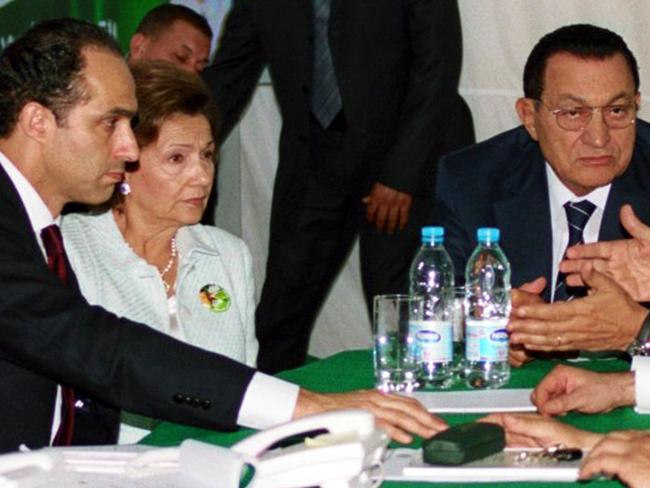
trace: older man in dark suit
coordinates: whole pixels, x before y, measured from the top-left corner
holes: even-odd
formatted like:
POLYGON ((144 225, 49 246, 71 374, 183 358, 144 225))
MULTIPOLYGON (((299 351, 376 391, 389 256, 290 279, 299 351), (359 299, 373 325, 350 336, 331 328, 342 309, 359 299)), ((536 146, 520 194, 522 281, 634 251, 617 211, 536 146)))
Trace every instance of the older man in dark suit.
POLYGON ((298 366, 304 362, 313 321, 357 234, 360 239, 362 281, 367 305, 376 294, 406 291, 409 265, 418 244, 420 226, 431 222, 433 182, 437 158, 474 141, 470 113, 457 91, 462 56, 459 13, 454 0, 343 0, 236 0, 228 17, 214 64, 203 73, 215 96, 224 118, 224 138, 249 100, 264 66, 268 66, 283 120, 279 160, 273 196, 270 239, 266 277, 256 315, 257 334, 260 345, 258 364, 263 371, 275 371, 298 366))
MULTIPOLYGON (((444 158, 440 164, 437 185, 439 221, 447 230, 446 244, 454 262, 458 279, 462 280, 464 267, 474 245, 476 228, 482 226, 498 226, 502 233, 501 244, 512 265, 512 284, 533 293, 515 293, 515 306, 539 293, 546 300, 566 300, 585 292, 568 285, 558 267, 567 247, 577 243, 621 238, 624 232, 617 217, 621 206, 630 202, 644 220, 650 217, 650 126, 636 117, 640 99, 638 68, 634 57, 621 37, 608 30, 589 25, 574 25, 561 28, 543 37, 530 54, 524 73, 524 97, 517 101, 516 108, 523 125, 470 148, 444 158)), ((555 336, 556 345, 566 348, 567 337, 555 336)), ((525 337, 516 335, 512 339, 525 342, 525 337)))

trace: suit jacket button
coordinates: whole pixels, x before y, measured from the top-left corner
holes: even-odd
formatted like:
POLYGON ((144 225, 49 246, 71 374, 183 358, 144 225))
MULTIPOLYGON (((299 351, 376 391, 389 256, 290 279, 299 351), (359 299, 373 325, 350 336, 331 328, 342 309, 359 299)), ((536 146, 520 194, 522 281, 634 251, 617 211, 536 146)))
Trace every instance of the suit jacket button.
POLYGON ((201 407, 202 408, 205 410, 209 410, 211 407, 211 401, 207 400, 206 400, 202 402, 201 407))
POLYGON ((201 399, 197 398, 193 398, 191 404, 193 407, 197 407, 201 406, 203 402, 201 399))
POLYGON ((193 401, 193 399, 192 397, 188 395, 189 396, 185 396, 183 400, 185 404, 191 405, 193 401))
POLYGON ((172 398, 173 402, 178 404, 183 403, 183 399, 184 399, 183 395, 179 394, 174 394, 172 398))

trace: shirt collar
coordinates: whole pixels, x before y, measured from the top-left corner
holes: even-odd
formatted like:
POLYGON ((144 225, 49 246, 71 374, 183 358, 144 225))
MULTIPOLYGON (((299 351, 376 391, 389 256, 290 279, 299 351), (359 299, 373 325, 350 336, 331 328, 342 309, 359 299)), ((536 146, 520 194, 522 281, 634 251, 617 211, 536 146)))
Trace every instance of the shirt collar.
POLYGON ((604 211, 607 200, 611 187, 611 183, 595 189, 591 192, 582 196, 578 196, 568 189, 558 177, 548 162, 546 162, 546 173, 549 191, 549 198, 552 206, 562 207, 567 201, 575 202, 588 200, 598 208, 604 211))
POLYGON ((0 164, 7 174, 14 186, 22 202, 28 216, 32 228, 40 244, 40 234, 42 229, 50 225, 59 223, 61 217, 54 219, 46 204, 36 190, 15 165, 9 160, 5 154, 0 151, 0 164))

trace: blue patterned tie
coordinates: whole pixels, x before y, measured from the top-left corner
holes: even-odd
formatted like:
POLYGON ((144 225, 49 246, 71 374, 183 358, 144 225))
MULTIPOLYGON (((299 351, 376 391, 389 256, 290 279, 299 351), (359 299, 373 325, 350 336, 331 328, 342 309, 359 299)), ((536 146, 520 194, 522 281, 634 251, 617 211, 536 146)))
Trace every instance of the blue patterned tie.
MULTIPOLYGON (((589 219, 593 213, 596 207, 593 203, 587 200, 583 200, 579 202, 568 202, 564 204, 567 218, 569 234, 569 239, 567 248, 583 242, 583 231, 589 219)), ((554 293, 554 301, 568 301, 578 296, 584 296, 586 291, 584 288, 569 287, 565 284, 566 276, 563 272, 558 272, 554 293)))
POLYGON ((338 87, 330 50, 328 36, 328 29, 330 14, 331 0, 312 0, 314 13, 314 62, 311 103, 311 110, 323 128, 327 129, 342 107, 342 103, 338 87))

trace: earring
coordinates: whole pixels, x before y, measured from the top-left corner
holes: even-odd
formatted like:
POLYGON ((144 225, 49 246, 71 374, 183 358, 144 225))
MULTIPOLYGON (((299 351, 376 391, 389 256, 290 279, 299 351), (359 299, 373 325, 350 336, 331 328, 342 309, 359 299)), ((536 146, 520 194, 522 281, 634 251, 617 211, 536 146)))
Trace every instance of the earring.
POLYGON ((131 188, 128 182, 124 181, 119 184, 119 193, 125 196, 131 193, 131 188))

